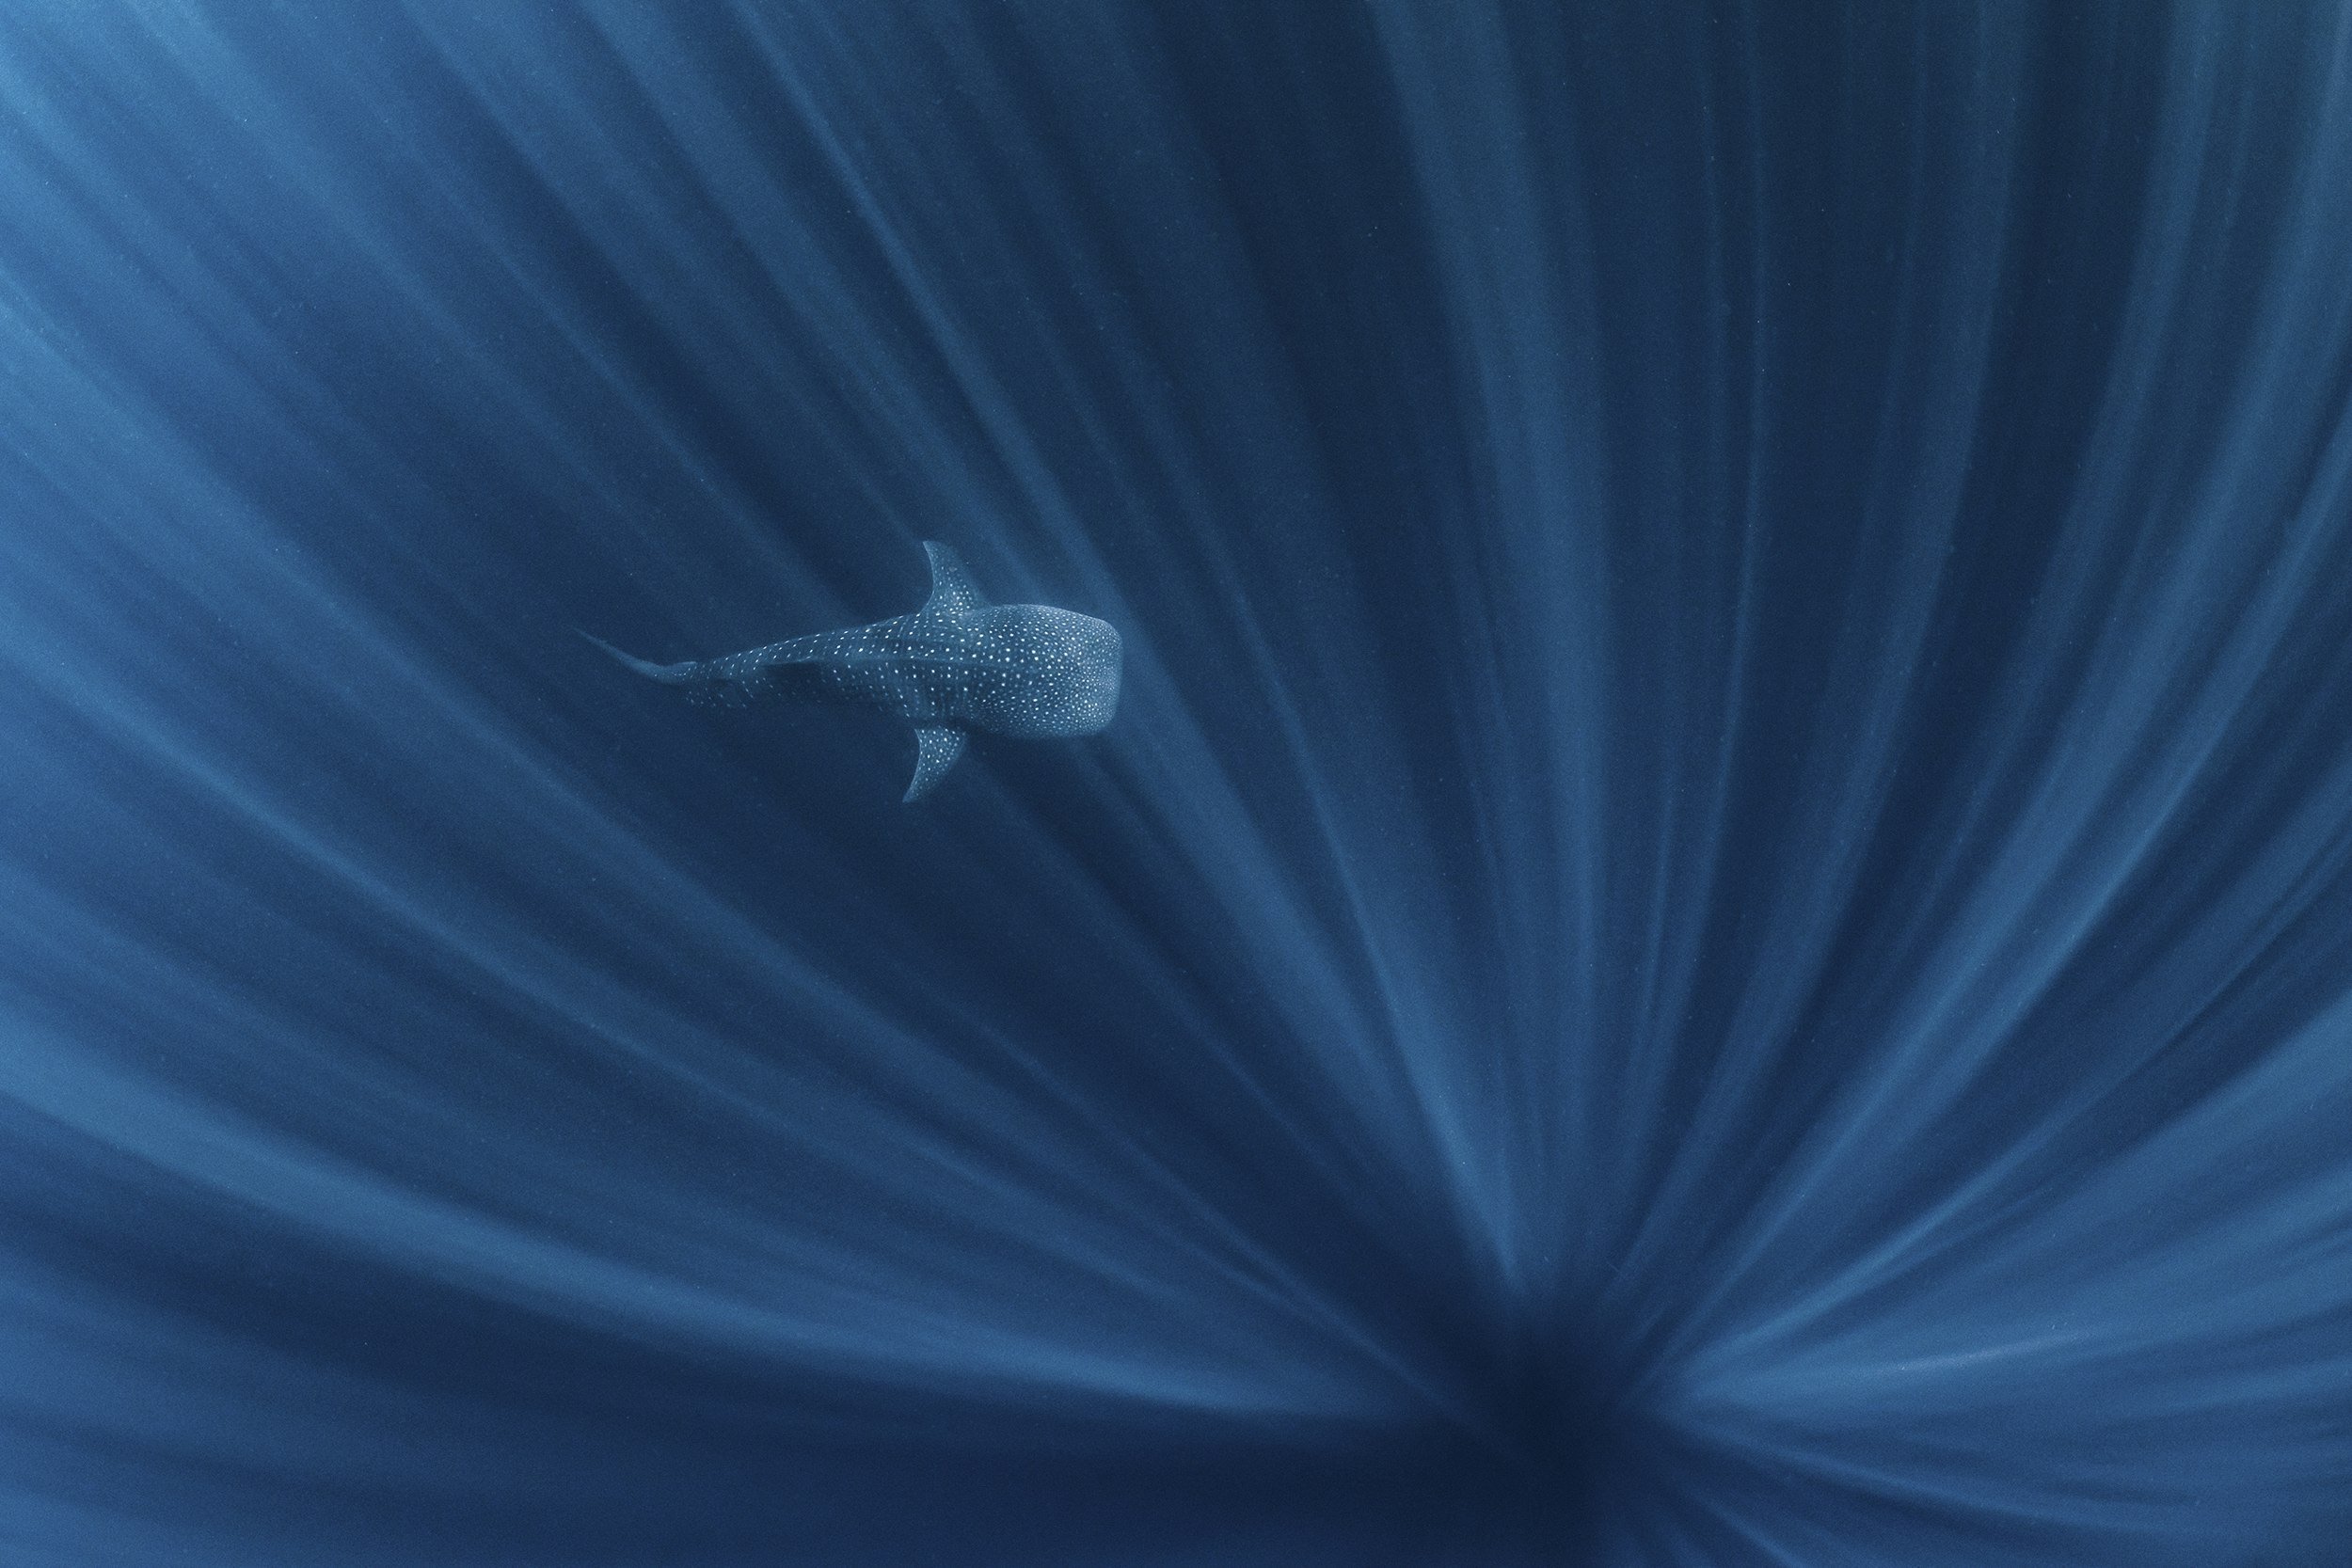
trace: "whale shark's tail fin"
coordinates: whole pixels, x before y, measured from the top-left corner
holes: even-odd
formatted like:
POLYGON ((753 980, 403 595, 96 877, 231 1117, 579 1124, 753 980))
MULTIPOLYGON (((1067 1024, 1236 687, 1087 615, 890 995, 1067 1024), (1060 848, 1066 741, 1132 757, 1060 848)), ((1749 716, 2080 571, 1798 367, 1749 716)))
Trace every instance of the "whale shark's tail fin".
POLYGON ((720 659, 660 664, 637 657, 582 630, 580 636, 637 674, 680 690, 688 702, 696 705, 736 707, 793 696, 823 695, 813 660, 805 656, 803 645, 815 640, 795 640, 720 659))
POLYGON ((704 677, 699 664, 693 661, 664 665, 638 658, 581 629, 578 634, 618 662, 645 677, 669 685, 680 686, 692 684, 704 677))

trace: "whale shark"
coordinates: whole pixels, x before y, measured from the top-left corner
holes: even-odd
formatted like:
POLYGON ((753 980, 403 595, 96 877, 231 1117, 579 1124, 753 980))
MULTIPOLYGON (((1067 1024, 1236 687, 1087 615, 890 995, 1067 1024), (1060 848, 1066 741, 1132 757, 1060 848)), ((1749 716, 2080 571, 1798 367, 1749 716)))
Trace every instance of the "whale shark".
POLYGON ((785 700, 859 704, 898 714, 914 724, 919 754, 904 800, 912 803, 933 788, 962 754, 970 731, 1028 738, 1086 736, 1102 731, 1114 716, 1120 689, 1121 644, 1117 628, 1094 617, 1045 605, 993 605, 978 590, 954 549, 926 540, 932 591, 917 611, 869 625, 803 636, 713 659, 663 664, 638 658, 583 631, 582 636, 638 674, 681 690, 691 703, 734 706, 785 700))

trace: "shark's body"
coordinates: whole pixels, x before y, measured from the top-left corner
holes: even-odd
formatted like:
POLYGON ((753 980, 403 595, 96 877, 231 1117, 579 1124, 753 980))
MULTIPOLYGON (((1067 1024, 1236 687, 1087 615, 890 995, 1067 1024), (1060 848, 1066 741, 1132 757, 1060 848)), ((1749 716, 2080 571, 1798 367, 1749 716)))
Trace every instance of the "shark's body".
POLYGON ((710 660, 660 665, 634 657, 591 636, 590 641, 642 675, 681 689, 691 702, 734 705, 793 698, 874 705, 904 717, 915 727, 919 755, 906 800, 926 794, 961 756, 970 730, 1023 737, 1079 736, 1101 731, 1114 715, 1120 695, 1121 647, 1117 629, 1094 617, 1042 605, 991 605, 973 585, 959 557, 946 546, 926 541, 934 586, 920 610, 871 625, 802 637, 710 660))

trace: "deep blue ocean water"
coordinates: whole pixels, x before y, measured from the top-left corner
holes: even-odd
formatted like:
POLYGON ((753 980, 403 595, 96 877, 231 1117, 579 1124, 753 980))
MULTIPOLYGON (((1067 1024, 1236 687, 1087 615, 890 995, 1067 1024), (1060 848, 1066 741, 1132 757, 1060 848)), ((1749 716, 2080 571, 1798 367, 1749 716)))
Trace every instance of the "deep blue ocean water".
POLYGON ((2343 4, 1441 4, 1435 0, 784 0, 700 6, 31 0, 0 15, 0 1565, 1502 1564, 2336 1568, 2352 1560, 2352 14, 2343 4), (902 612, 925 594, 924 539, 951 543, 990 594, 1104 617, 1126 640, 1121 711, 1089 740, 987 738, 914 806, 907 727, 856 708, 692 709, 574 637, 685 660, 902 612))

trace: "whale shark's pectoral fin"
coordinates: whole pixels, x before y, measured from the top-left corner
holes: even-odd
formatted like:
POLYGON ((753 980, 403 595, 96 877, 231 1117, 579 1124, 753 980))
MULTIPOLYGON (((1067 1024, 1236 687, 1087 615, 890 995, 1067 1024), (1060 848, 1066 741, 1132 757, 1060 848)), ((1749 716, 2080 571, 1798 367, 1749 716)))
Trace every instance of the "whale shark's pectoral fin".
POLYGON ((929 792, 948 770, 962 753, 967 738, 965 730, 951 725, 917 726, 918 758, 914 773, 902 802, 912 802, 929 792))
POLYGON ((932 592, 923 607, 923 613, 966 614, 987 608, 989 602, 973 582, 958 554, 949 546, 927 540, 924 545, 932 574, 932 592))

